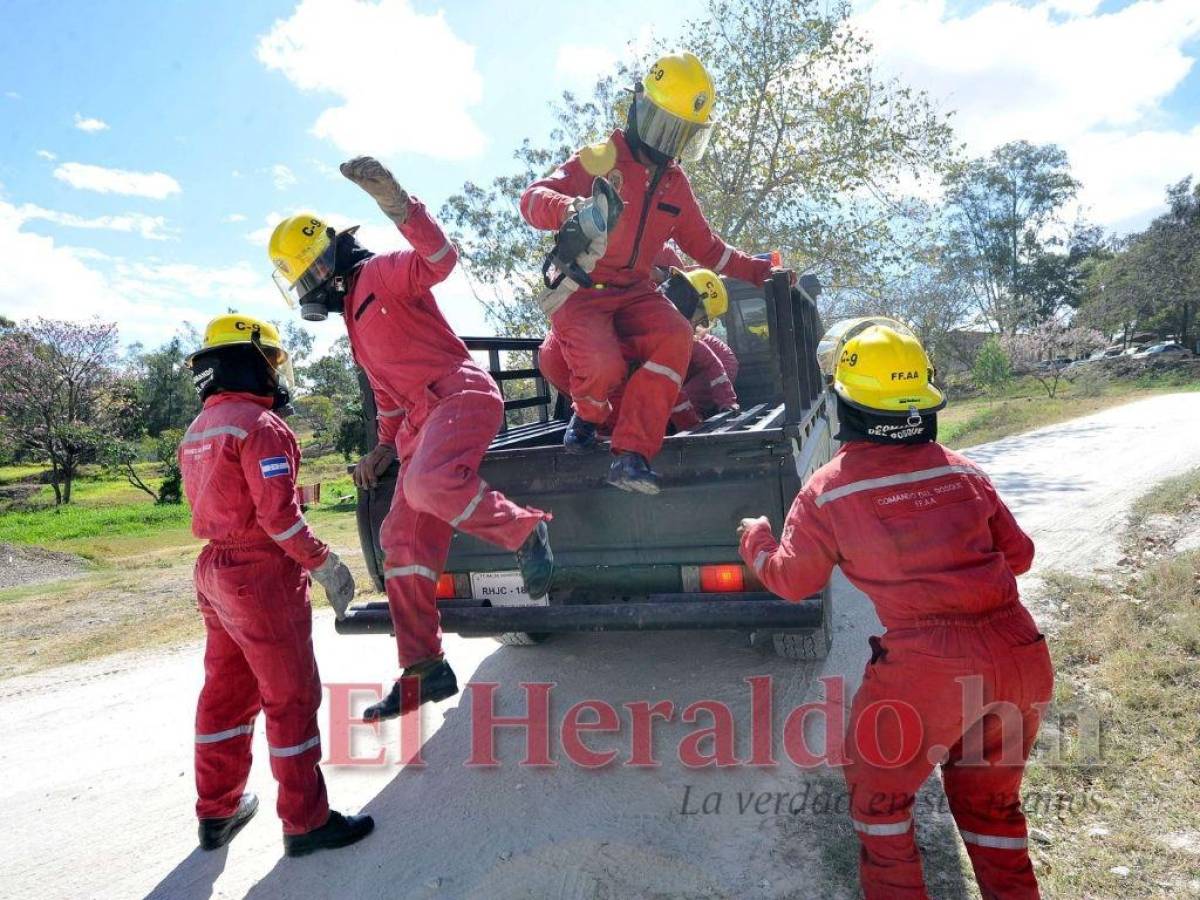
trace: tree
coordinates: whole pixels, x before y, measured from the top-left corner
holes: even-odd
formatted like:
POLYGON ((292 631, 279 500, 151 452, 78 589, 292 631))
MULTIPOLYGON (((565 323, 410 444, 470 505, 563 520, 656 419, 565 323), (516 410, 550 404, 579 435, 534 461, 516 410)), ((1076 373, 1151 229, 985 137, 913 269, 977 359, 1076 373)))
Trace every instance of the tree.
MULTIPOLYGON (((869 44, 849 26, 849 3, 814 0, 710 0, 705 14, 682 25, 688 48, 706 62, 717 86, 719 121, 704 160, 688 166, 688 176, 714 228, 732 243, 752 251, 781 249, 792 267, 820 271, 833 290, 853 290, 879 295, 895 264, 904 258, 915 230, 902 183, 941 175, 952 151, 951 129, 925 96, 894 81, 880 79, 872 69, 869 44)), ((484 185, 469 182, 444 205, 441 216, 452 226, 466 272, 487 306, 489 318, 506 333, 523 334, 544 331, 544 318, 532 301, 539 289, 540 266, 552 236, 532 230, 520 217, 517 200, 525 187, 585 145, 600 139, 624 123, 630 97, 625 90, 669 44, 662 40, 598 80, 588 98, 565 92, 554 106, 555 124, 547 141, 525 140, 515 152, 516 170, 484 185)))
POLYGON ((1190 347, 1195 334, 1196 307, 1200 302, 1200 182, 1194 188, 1189 177, 1169 187, 1167 193, 1168 211, 1155 219, 1136 240, 1142 263, 1138 271, 1157 300, 1147 325, 1160 331, 1174 334, 1182 345, 1190 347))
POLYGON ((970 160, 955 167, 945 181, 948 225, 958 268, 972 286, 977 306, 985 323, 1011 337, 1021 328, 1043 321, 1076 298, 1075 268, 1095 243, 1097 232, 1081 225, 1068 230, 1062 219, 1063 208, 1076 194, 1081 184, 1071 176, 1067 154, 1053 144, 1038 146, 1018 140, 995 149, 988 157, 970 160))
POLYGON ((192 374, 185 364, 187 353, 183 337, 176 335, 152 352, 134 352, 133 371, 137 381, 138 404, 147 434, 155 437, 167 430, 186 427, 200 410, 200 404, 193 385, 192 374))
POLYGON ((102 449, 102 458, 106 467, 122 476, 133 486, 147 494, 159 504, 177 504, 182 502, 182 486, 181 473, 177 458, 178 448, 184 432, 178 429, 171 429, 161 433, 153 443, 152 458, 158 465, 161 482, 157 491, 148 484, 137 466, 143 460, 139 447, 134 441, 117 439, 110 442, 102 449))
POLYGON ((973 367, 973 379, 979 387, 990 393, 995 393, 1009 383, 1012 375, 1012 364, 1009 355, 996 337, 992 335, 980 348, 973 367))
POLYGON ((0 369, 5 373, 0 382, 0 425, 4 438, 44 456, 51 464, 51 481, 57 505, 70 503, 72 485, 80 464, 124 428, 123 415, 128 408, 116 387, 115 361, 118 343, 116 324, 95 320, 84 324, 40 318, 0 333, 0 369))
POLYGON ((341 336, 333 343, 328 354, 302 368, 300 373, 307 387, 308 393, 323 396, 335 401, 344 401, 358 396, 359 389, 354 361, 351 353, 348 336, 341 336))
POLYGON ((1033 375, 1045 389, 1050 400, 1055 397, 1065 369, 1065 364, 1059 361, 1066 358, 1076 359, 1104 346, 1107 342, 1104 336, 1093 329, 1075 326, 1056 318, 1046 320, 1031 330, 1014 335, 1005 336, 1003 343, 1012 360, 1020 365, 1031 367, 1033 375))

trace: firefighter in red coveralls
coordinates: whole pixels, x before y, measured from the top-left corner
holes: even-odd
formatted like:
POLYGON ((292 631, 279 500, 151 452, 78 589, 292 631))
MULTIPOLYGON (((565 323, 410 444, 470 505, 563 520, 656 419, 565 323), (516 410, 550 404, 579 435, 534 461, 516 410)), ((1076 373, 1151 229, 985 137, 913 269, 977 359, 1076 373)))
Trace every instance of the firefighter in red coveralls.
POLYGON ((619 195, 620 217, 578 257, 574 266, 539 299, 561 343, 569 370, 574 413, 563 444, 583 449, 594 445, 596 426, 603 424, 611 412, 610 395, 628 376, 620 343, 631 344, 641 365, 629 380, 612 439, 613 460, 608 481, 619 488, 655 495, 660 487, 649 462, 660 449, 671 410, 683 384, 692 346, 692 328, 655 288, 650 276, 653 258, 672 237, 683 251, 706 268, 761 286, 770 275, 770 261, 752 258, 726 245, 709 227, 678 161, 699 159, 710 135, 714 90, 712 81, 695 55, 684 53, 658 59, 636 90, 626 127, 600 143, 581 149, 551 175, 528 186, 520 201, 521 214, 533 227, 558 232, 556 248, 597 208, 602 185, 619 195))
POLYGON ((409 196, 380 161, 360 156, 341 165, 342 173, 369 194, 414 249, 377 256, 356 243, 353 229, 339 234, 314 215, 302 213, 278 224, 268 248, 284 298, 298 300, 303 318, 320 322, 332 311, 343 315, 355 361, 370 381, 378 411, 378 444, 356 467, 355 483, 370 490, 398 455, 401 467, 390 511, 381 526, 380 541, 385 555, 384 576, 403 674, 386 698, 364 711, 366 721, 392 718, 425 702, 442 700, 459 692, 455 675, 443 655, 436 589, 455 528, 513 551, 531 598, 546 596, 554 568, 545 512, 515 504, 478 477, 478 466, 502 422, 504 407, 498 388, 446 322, 430 290, 449 275, 458 260, 456 250, 420 202, 409 196), (406 681, 416 689, 401 690, 406 681))
POLYGON ((946 402, 931 382, 930 363, 916 338, 901 324, 887 320, 853 320, 831 330, 819 352, 833 372, 842 449, 805 484, 792 505, 778 543, 766 518, 742 520, 741 557, 774 594, 797 601, 822 589, 836 564, 871 599, 887 633, 871 640, 873 653, 852 707, 846 747, 851 817, 861 843, 860 874, 865 897, 872 898, 927 897, 915 835, 912 798, 937 763, 941 765, 946 794, 984 898, 1037 898, 1019 792, 1025 764, 1052 689, 1053 671, 1046 643, 1018 596, 1016 576, 1029 570, 1035 549, 985 475, 973 462, 936 443, 936 413, 946 402))
POLYGON ((244 790, 251 767, 251 742, 257 714, 264 711, 271 767, 278 784, 277 812, 283 823, 285 854, 295 856, 351 844, 365 837, 374 827, 370 816, 344 816, 329 809, 319 762, 322 754, 317 719, 322 690, 311 639, 310 576, 322 584, 332 605, 340 614, 354 596, 354 581, 346 565, 308 528, 297 501, 296 488, 300 456, 294 435, 277 413, 290 399, 279 373, 289 360, 273 324, 236 314, 215 318, 206 329, 203 346, 187 360, 204 408, 181 440, 179 458, 185 490, 192 509, 192 534, 207 541, 194 569, 198 603, 206 627, 205 678, 196 713, 195 760, 200 845, 207 851, 226 845, 257 811, 257 798, 244 790))

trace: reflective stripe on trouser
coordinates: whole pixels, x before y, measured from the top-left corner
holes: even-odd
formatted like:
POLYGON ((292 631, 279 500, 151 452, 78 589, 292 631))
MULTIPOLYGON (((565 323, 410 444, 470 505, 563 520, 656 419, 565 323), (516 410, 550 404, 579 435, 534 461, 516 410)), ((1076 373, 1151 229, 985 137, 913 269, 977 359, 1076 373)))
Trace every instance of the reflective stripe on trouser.
POLYGON ((311 642, 311 608, 308 601, 308 577, 302 568, 273 545, 223 549, 209 546, 202 551, 195 570, 199 605, 206 627, 205 680, 197 705, 195 736, 196 811, 199 818, 223 818, 235 812, 250 770, 253 723, 260 709, 264 712, 272 773, 279 784, 277 811, 286 833, 302 833, 324 825, 329 813, 324 782, 319 766, 321 752, 316 714, 321 700, 321 684, 311 642))
MULTIPOLYGON (((648 285, 623 291, 595 292, 571 297, 551 318, 570 372, 572 398, 611 398, 628 375, 628 364, 621 349, 624 344, 642 364, 628 377, 612 439, 613 452, 634 451, 650 459, 659 452, 673 405, 677 405, 680 386, 691 355, 692 328, 672 303, 648 285)), ((595 404, 576 402, 575 411, 583 418, 600 426, 608 416, 611 406, 600 407, 595 404)))
POLYGON ((440 619, 436 606, 436 582, 443 568, 454 528, 512 551, 520 546, 539 521, 547 516, 539 510, 519 506, 485 484, 476 473, 484 452, 499 428, 504 404, 490 376, 475 367, 465 367, 430 386, 438 398, 411 438, 403 442, 401 477, 393 494, 391 508, 381 527, 380 541, 385 557, 385 583, 402 667, 441 653, 440 619))
POLYGON ((884 635, 877 660, 869 665, 851 710, 846 748, 851 763, 843 770, 851 792, 851 817, 861 844, 860 873, 865 898, 926 898, 912 818, 914 794, 935 767, 929 756, 943 758, 942 775, 946 794, 984 898, 1031 898, 1039 895, 1025 843, 1026 826, 1018 799, 1024 764, 1036 735, 1039 718, 1035 705, 1048 701, 1052 686, 1052 671, 1044 641, 1036 640, 1036 628, 1026 612, 988 626, 927 625, 884 635), (880 758, 897 764, 877 767, 867 762, 856 740, 856 724, 867 709, 880 702, 912 711, 903 717, 890 712, 867 720, 880 758), (984 701, 973 702, 971 691, 1002 704, 1002 715, 978 716, 984 701), (919 721, 919 743, 902 730, 919 721), (908 759, 899 758, 907 738, 915 751, 908 759))

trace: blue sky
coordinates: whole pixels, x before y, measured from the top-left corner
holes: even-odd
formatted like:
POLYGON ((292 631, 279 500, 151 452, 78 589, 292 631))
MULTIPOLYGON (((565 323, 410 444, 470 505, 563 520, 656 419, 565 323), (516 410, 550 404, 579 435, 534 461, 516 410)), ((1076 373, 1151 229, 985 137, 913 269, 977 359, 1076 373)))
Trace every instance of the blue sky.
MULTIPOLYGON (((512 148, 526 135, 541 136, 549 125, 547 101, 564 87, 583 88, 633 41, 644 42, 651 30, 671 36, 678 18, 703 8, 701 0, 661 4, 613 0, 598 13, 592 4, 560 4, 549 17, 544 3, 399 0, 288 0, 96 3, 8 0, 6 20, 22 24, 0 34, 0 256, 8 277, 0 280, 0 314, 117 318, 126 339, 158 344, 185 320, 198 323, 230 306, 278 318, 288 315, 270 286, 263 244, 275 217, 305 207, 368 225, 363 232, 379 249, 400 246, 370 202, 336 174, 337 162, 362 151, 382 156, 408 187, 435 208, 466 179, 486 180, 506 169, 512 148)), ((1015 137, 1062 142, 1087 186, 1084 203, 1093 218, 1119 230, 1138 226, 1154 213, 1165 182, 1184 176, 1200 157, 1200 3, 1190 0, 876 0, 858 5, 855 22, 877 41, 880 68, 958 108, 960 134, 974 153, 1015 137)), ((438 293, 451 321, 463 331, 481 331, 483 314, 460 275, 438 293)), ((332 321, 320 331, 327 340, 339 332, 332 321)))

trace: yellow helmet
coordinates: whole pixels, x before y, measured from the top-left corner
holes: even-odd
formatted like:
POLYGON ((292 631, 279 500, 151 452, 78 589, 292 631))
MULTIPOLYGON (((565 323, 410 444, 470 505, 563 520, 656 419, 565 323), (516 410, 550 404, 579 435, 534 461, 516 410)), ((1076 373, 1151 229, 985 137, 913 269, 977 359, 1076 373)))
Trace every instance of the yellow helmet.
POLYGON ((273 365, 279 366, 288 361, 289 355, 283 343, 278 329, 274 324, 255 317, 235 313, 219 316, 211 320, 206 326, 201 347, 187 357, 187 363, 190 367, 195 356, 220 347, 251 344, 258 347, 273 365))
MULTIPOLYGON (((834 338, 839 348, 833 370, 833 390, 848 404, 863 411, 910 417, 914 412, 929 413, 943 408, 946 403, 944 396, 932 383, 933 371, 928 357, 916 336, 902 323, 886 319, 859 319, 835 325, 831 332, 841 327, 841 338, 834 338)), ((820 344, 826 345, 827 334, 820 344)))
POLYGON ((322 219, 312 212, 302 212, 283 220, 275 228, 269 241, 268 254, 273 266, 273 278, 288 306, 294 307, 297 301, 326 282, 333 275, 336 254, 335 231, 322 219))
POLYGON ((708 269, 694 269, 683 274, 699 295, 701 305, 705 312, 707 319, 711 321, 725 314, 729 307, 728 293, 725 285, 721 278, 714 272, 708 269))
POLYGON ((715 96, 715 89, 711 78, 698 58, 689 52, 663 56, 653 64, 637 89, 631 113, 631 123, 637 141, 665 157, 688 161, 698 161, 704 154, 711 132, 711 119, 715 96))

